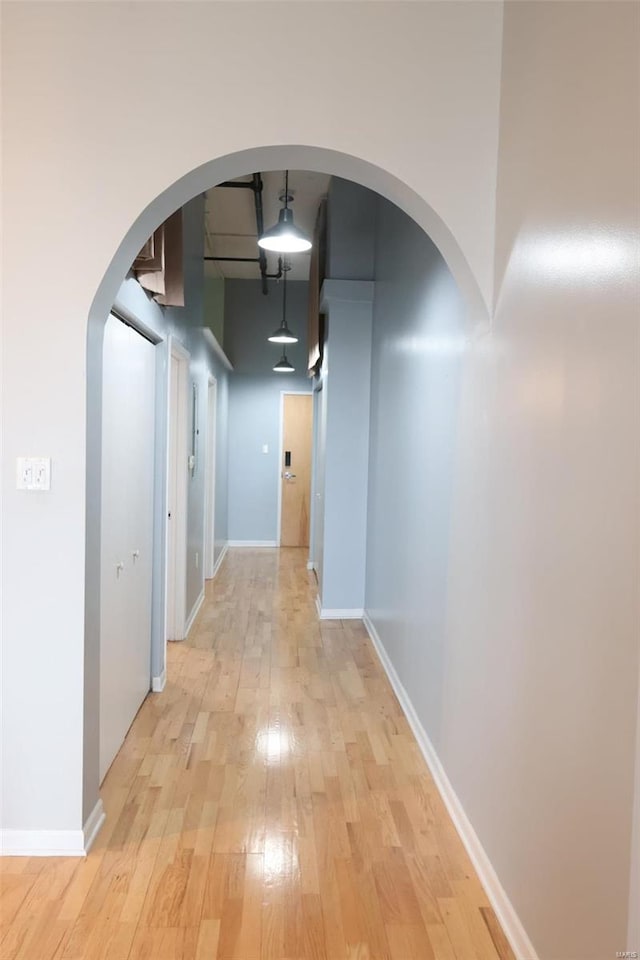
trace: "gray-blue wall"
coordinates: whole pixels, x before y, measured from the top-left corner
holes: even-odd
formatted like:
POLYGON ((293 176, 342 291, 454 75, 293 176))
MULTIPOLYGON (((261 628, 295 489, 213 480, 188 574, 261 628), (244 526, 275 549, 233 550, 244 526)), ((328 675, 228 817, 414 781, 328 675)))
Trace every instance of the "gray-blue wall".
POLYGON ((323 284, 322 309, 325 314, 328 334, 323 361, 323 389, 317 409, 320 417, 316 455, 317 495, 314 499, 314 509, 322 512, 322 524, 316 526, 318 537, 313 554, 320 590, 321 617, 360 617, 364 608, 367 528, 367 479, 369 463, 369 423, 373 284, 369 281, 328 280, 323 284))
MULTIPOLYGON (((118 292, 117 305, 163 339, 171 335, 177 338, 190 354, 190 379, 197 385, 199 436, 197 442, 197 467, 188 484, 186 613, 188 618, 203 588, 204 555, 203 550, 205 503, 205 447, 206 437, 208 376, 215 376, 217 383, 217 410, 215 516, 216 559, 227 540, 228 496, 227 492, 228 460, 227 425, 228 421, 228 371, 203 335, 203 302, 204 284, 203 261, 203 198, 197 197, 183 208, 183 223, 185 307, 161 308, 140 286, 134 278, 127 278, 118 292)), ((157 469, 164 480, 164 465, 166 454, 166 397, 162 390, 166 375, 167 351, 163 348, 159 354, 158 377, 158 415, 156 439, 157 469)), ((164 607, 164 594, 154 596, 154 620, 159 623, 164 607)), ((161 669, 157 657, 163 644, 154 645, 154 673, 161 669)), ((164 539, 164 524, 161 517, 155 528, 155 537, 164 539)))
POLYGON ((287 281, 287 323, 299 338, 298 344, 287 345, 287 356, 296 368, 294 374, 276 374, 272 369, 282 351, 281 345, 269 343, 267 338, 280 323, 282 316, 282 285, 271 280, 269 295, 262 295, 260 280, 227 280, 225 284, 225 350, 234 366, 229 393, 229 469, 228 536, 230 541, 274 542, 278 539, 277 518, 279 479, 280 407, 282 390, 311 392, 311 380, 306 376, 307 358, 307 317, 308 283, 287 281), (265 443, 268 447, 268 454, 261 452, 265 443))
POLYGON ((374 246, 377 211, 377 195, 361 185, 333 176, 328 192, 327 215, 327 264, 326 277, 333 279, 356 280, 373 280, 375 271, 375 251, 374 246))
POLYGON ((441 747, 442 702, 446 664, 446 634, 448 551, 451 539, 450 504, 454 484, 453 465, 466 312, 452 276, 438 251, 423 231, 395 206, 379 200, 373 333, 366 607, 421 720, 438 751, 441 747))

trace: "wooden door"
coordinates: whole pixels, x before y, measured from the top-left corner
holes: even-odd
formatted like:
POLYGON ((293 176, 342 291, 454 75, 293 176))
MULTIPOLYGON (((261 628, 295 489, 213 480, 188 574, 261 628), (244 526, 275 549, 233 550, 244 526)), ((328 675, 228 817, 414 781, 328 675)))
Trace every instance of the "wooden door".
POLYGON ((313 408, 311 395, 284 394, 283 399, 283 444, 281 470, 282 498, 280 542, 281 546, 296 547, 309 547, 309 537, 312 434, 313 408))
POLYGON ((102 430, 101 608, 100 667, 100 779, 104 777, 150 687, 154 463, 155 378, 155 347, 111 315, 105 329, 103 363, 102 430))

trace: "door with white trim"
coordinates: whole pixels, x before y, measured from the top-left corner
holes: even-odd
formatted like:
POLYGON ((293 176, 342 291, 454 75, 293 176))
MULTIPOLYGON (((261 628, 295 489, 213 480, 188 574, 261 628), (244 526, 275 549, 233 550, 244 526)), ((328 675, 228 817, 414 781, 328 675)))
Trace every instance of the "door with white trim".
POLYGON ((313 407, 312 394, 285 394, 283 395, 282 416, 281 511, 280 546, 309 547, 311 472, 313 407))

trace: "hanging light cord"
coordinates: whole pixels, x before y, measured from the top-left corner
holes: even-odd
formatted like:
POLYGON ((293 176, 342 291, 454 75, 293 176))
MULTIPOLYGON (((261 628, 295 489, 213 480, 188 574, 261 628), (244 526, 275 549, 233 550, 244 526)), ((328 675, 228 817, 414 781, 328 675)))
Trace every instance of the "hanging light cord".
POLYGON ((285 209, 289 208, 288 207, 288 200, 289 196, 288 185, 288 170, 286 170, 285 173, 285 209))
POLYGON ((287 272, 285 269, 283 279, 283 311, 282 322, 281 326, 285 327, 286 323, 286 308, 287 286, 286 282, 287 280, 287 272))

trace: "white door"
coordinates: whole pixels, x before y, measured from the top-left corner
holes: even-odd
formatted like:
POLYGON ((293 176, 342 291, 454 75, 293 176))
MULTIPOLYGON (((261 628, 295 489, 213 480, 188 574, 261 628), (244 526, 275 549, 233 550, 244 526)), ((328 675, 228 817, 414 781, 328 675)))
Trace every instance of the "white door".
POLYGON ((111 315, 105 329, 103 364, 102 457, 101 650, 100 715, 100 776, 104 777, 150 687, 154 461, 155 400, 155 348, 151 343, 111 315))

